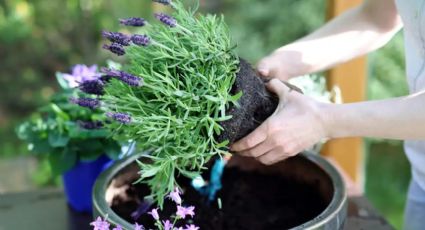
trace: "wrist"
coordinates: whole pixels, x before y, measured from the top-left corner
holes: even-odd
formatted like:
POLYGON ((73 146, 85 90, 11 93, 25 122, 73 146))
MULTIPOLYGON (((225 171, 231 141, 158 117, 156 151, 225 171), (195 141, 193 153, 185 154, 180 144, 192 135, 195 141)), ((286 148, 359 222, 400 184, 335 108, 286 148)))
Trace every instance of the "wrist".
POLYGON ((327 103, 320 103, 318 111, 318 115, 322 125, 324 132, 324 138, 328 138, 329 139, 341 137, 341 135, 338 130, 337 119, 335 110, 336 110, 338 105, 337 104, 327 103))

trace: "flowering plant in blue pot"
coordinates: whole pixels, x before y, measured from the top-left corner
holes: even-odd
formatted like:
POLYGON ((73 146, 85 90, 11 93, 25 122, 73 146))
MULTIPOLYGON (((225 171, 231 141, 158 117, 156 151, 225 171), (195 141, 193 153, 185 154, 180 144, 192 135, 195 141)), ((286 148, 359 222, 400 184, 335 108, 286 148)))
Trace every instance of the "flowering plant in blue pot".
POLYGON ((99 174, 113 159, 117 159, 121 152, 121 148, 118 142, 110 138, 110 132, 103 127, 102 112, 93 104, 90 108, 82 109, 78 105, 77 97, 84 91, 90 91, 90 89, 82 88, 82 84, 89 81, 100 81, 104 80, 97 71, 97 66, 75 65, 71 74, 57 73, 56 77, 62 89, 51 97, 49 103, 43 106, 26 121, 17 128, 18 137, 27 142, 29 151, 37 156, 46 157, 54 174, 62 174, 66 196, 70 205, 77 211, 91 211, 91 193, 94 182, 99 174))

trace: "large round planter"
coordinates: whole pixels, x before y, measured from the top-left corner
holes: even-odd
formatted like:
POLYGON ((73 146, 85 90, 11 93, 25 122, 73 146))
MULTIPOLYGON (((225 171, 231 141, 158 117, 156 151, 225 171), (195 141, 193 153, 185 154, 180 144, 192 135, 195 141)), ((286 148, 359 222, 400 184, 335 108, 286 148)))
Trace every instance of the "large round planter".
MULTIPOLYGON (((346 217, 347 209, 347 197, 345 187, 342 178, 338 172, 331 164, 321 157, 317 155, 309 153, 302 153, 297 156, 276 164, 269 166, 262 165, 254 161, 249 161, 241 165, 237 165, 232 167, 238 167, 242 170, 252 170, 254 169, 263 173, 281 173, 295 178, 309 184, 314 184, 322 197, 328 204, 324 210, 316 217, 298 226, 291 228, 295 230, 306 229, 314 229, 335 230, 342 229, 346 217)), ((125 158, 117 162, 99 176, 93 190, 93 216, 107 218, 110 223, 114 225, 119 225, 128 230, 133 230, 133 223, 128 222, 116 214, 110 207, 111 196, 110 189, 112 180, 122 177, 129 178, 129 173, 131 180, 137 179, 138 175, 134 173, 138 166, 134 162, 142 156, 140 154, 125 158)))
POLYGON ((111 165, 112 160, 105 155, 103 155, 93 161, 88 162, 80 161, 71 169, 66 172, 62 175, 64 187, 64 189, 68 204, 76 211, 81 212, 90 212, 93 210, 92 205, 92 196, 91 196, 94 184, 97 178, 101 172, 111 165))

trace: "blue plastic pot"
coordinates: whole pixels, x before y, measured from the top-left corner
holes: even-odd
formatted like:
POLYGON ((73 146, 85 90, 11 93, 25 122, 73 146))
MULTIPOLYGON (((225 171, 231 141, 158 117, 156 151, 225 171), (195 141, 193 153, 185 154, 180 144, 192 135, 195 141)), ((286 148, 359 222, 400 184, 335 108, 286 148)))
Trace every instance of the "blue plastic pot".
POLYGON ((112 164, 112 160, 106 156, 102 155, 97 159, 93 161, 87 162, 80 161, 76 164, 74 168, 66 172, 62 175, 64 187, 65 194, 68 202, 71 207, 75 210, 79 212, 92 212, 92 192, 93 186, 99 174, 112 164))

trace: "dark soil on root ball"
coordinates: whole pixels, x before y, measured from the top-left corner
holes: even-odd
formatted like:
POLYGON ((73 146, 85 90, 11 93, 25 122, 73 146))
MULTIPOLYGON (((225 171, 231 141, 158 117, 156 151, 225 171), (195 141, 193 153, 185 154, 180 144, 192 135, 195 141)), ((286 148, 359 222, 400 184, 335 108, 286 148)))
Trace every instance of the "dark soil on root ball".
MULTIPOLYGON (((223 188, 218 192, 214 201, 210 202, 190 186, 190 181, 185 178, 179 178, 179 183, 182 187, 184 192, 182 196, 184 206, 195 206, 195 216, 191 222, 178 221, 177 226, 183 226, 189 223, 194 223, 202 230, 279 230, 288 229, 302 224, 318 216, 328 205, 321 196, 316 185, 311 185, 296 181, 290 178, 285 178, 280 175, 265 175, 254 171, 250 172, 242 171, 236 168, 227 168, 223 175, 223 188), (222 201, 221 209, 219 209, 217 197, 222 201)), ((146 185, 128 183, 129 187, 126 191, 126 199, 115 197, 113 203, 112 208, 117 214, 131 223, 137 222, 142 224, 148 229, 156 229, 151 216, 145 213, 136 220, 131 217, 131 213, 139 206, 144 195, 150 194, 146 185)), ((169 219, 176 211, 176 205, 167 198, 163 210, 159 212, 162 220, 169 219)))
MULTIPOLYGON (((232 106, 226 111, 226 115, 230 115, 233 117, 226 121, 221 122, 220 124, 225 130, 215 138, 220 142, 227 140, 231 144, 239 140, 247 135, 257 128, 260 124, 273 114, 277 107, 279 102, 279 100, 277 96, 271 93, 266 89, 264 80, 259 76, 249 63, 242 59, 240 59, 240 69, 237 74, 235 82, 231 89, 230 94, 234 95, 241 91, 244 93, 238 101, 239 106, 232 106)), ((303 93, 300 89, 288 83, 284 82, 285 85, 294 90, 303 93)))

